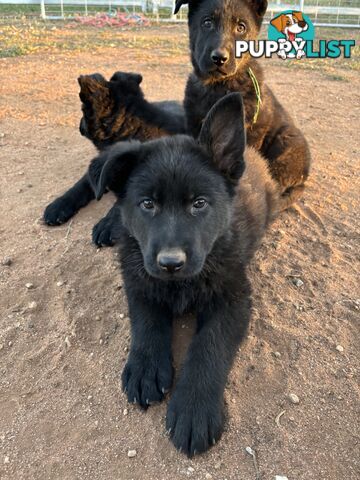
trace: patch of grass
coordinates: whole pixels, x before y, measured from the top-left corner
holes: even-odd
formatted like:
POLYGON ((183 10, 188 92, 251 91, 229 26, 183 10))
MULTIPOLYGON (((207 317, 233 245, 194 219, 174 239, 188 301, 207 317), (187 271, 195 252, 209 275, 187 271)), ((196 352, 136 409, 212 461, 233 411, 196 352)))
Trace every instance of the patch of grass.
POLYGON ((141 50, 145 52, 153 49, 158 50, 160 55, 172 56, 181 55, 188 52, 188 35, 176 34, 183 29, 177 25, 170 29, 160 26, 141 28, 137 27, 115 28, 106 27, 100 28, 80 25, 75 22, 46 22, 23 19, 17 23, 13 22, 0 26, 0 55, 4 57, 18 55, 24 55, 34 53, 63 51, 88 51, 107 47, 114 48, 123 48, 141 50))
POLYGON ((17 45, 7 48, 0 49, 0 58, 11 57, 15 57, 24 55, 27 53, 26 50, 19 46, 15 46, 17 45))
POLYGON ((26 5, 6 4, 0 4, 0 17, 5 16, 10 16, 17 17, 25 15, 34 16, 32 15, 36 14, 40 16, 40 5, 26 5))
POLYGON ((331 74, 327 73, 326 75, 327 79, 334 81, 343 81, 347 82, 348 80, 343 76, 339 74, 331 74))

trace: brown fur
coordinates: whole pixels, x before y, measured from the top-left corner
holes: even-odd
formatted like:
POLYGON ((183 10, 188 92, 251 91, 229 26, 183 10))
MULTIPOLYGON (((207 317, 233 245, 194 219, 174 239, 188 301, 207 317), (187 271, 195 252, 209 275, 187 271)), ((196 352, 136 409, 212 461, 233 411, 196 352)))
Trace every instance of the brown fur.
POLYGON ((178 0, 177 9, 184 3, 189 3, 189 25, 191 56, 194 69, 188 80, 184 103, 188 130, 195 138, 199 133, 203 120, 213 105, 221 98, 231 92, 240 92, 244 101, 248 144, 258 150, 268 161, 271 173, 280 186, 282 194, 282 208, 286 208, 299 198, 304 189, 304 185, 309 173, 311 158, 307 142, 300 130, 296 127, 292 119, 263 80, 263 72, 257 61, 248 55, 244 55, 240 58, 235 58, 235 40, 256 40, 267 5, 266 0, 178 0), (261 93, 261 101, 259 115, 255 120, 255 114, 258 102, 253 81, 250 76, 250 68, 256 77, 261 93), (226 53, 226 60, 218 65, 213 58, 213 54, 221 51, 226 53), (243 24, 245 29, 239 33, 238 26, 243 24), (210 23, 207 27, 204 23, 206 17, 210 23))
POLYGON ((142 79, 141 75, 131 73, 117 72, 108 82, 101 74, 81 75, 78 80, 80 87, 80 98, 82 102, 83 117, 80 124, 80 131, 100 149, 116 142, 131 139, 143 141, 160 137, 171 134, 184 132, 184 121, 181 106, 170 105, 170 111, 165 110, 170 102, 165 105, 161 103, 150 103, 145 100, 140 85, 142 79))

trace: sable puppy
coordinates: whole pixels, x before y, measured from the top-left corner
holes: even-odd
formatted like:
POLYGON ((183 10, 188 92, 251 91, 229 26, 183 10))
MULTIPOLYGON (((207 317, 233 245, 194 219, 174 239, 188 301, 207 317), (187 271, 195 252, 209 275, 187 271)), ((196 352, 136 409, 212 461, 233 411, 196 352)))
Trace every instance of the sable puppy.
POLYGON ((191 311, 197 316, 197 330, 187 353, 180 377, 168 405, 166 427, 175 446, 189 456, 205 451, 219 439, 223 428, 223 393, 229 371, 240 342, 245 336, 250 316, 250 289, 246 268, 278 206, 278 186, 269 173, 266 161, 251 147, 246 148, 243 107, 240 94, 234 93, 224 97, 214 105, 206 117, 197 141, 190 136, 176 135, 144 143, 134 142, 116 144, 93 161, 89 170, 89 178, 98 199, 108 189, 114 191, 120 200, 116 205, 117 215, 113 219, 119 240, 121 266, 128 301, 132 336, 130 353, 122 375, 122 386, 129 400, 146 408, 153 403, 162 400, 172 384, 173 376, 171 342, 173 317, 191 311))
POLYGON ((308 145, 302 133, 294 124, 290 116, 284 109, 264 82, 262 70, 258 62, 247 54, 240 58, 235 58, 235 40, 253 40, 257 38, 267 6, 267 0, 176 0, 176 12, 184 4, 189 3, 189 14, 188 19, 190 39, 191 58, 194 70, 188 79, 184 102, 188 131, 197 138, 200 131, 202 122, 210 108, 221 98, 230 92, 241 92, 244 102, 248 144, 259 150, 268 161, 273 178, 279 183, 282 193, 282 208, 285 208, 298 199, 304 189, 304 183, 308 176, 311 158, 308 145), (261 105, 258 99, 255 86, 257 80, 261 94, 261 105))
MULTIPOLYGON (((137 139, 141 141, 177 133, 184 133, 185 129, 184 111, 178 102, 157 102, 151 103, 146 100, 140 87, 143 76, 133 73, 116 72, 108 82, 99 74, 80 76, 78 80, 81 89, 79 95, 82 102, 82 108, 83 116, 80 122, 80 132, 94 143, 100 151, 119 140, 137 139)), ((44 213, 44 221, 49 225, 59 225, 66 222, 81 208, 87 205, 94 197, 93 191, 89 185, 87 175, 84 175, 79 181, 64 194, 47 206, 44 213)), ((98 245, 112 245, 113 241, 111 235, 111 212, 93 228, 93 241, 98 245)))
POLYGON ((177 133, 185 133, 185 124, 183 107, 178 102, 155 102, 151 103, 146 100, 140 86, 143 77, 139 74, 120 72, 116 72, 108 82, 101 74, 79 76, 78 81, 81 89, 79 95, 82 102, 82 108, 83 116, 80 122, 80 132, 90 140, 100 150, 118 141, 133 139, 143 141, 177 133))

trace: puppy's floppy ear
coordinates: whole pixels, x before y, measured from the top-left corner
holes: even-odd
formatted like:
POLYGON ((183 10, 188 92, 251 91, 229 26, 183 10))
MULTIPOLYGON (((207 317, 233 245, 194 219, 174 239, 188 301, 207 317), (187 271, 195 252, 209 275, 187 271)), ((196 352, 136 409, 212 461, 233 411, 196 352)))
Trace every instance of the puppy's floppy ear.
POLYGON ((245 169, 244 154, 246 143, 246 138, 244 116, 244 109, 241 95, 238 93, 231 93, 219 100, 210 110, 205 119, 199 135, 199 142, 213 158, 213 162, 217 169, 235 185, 245 169))
POLYGON ((282 14, 277 17, 271 20, 270 22, 279 32, 283 32, 286 22, 286 15, 282 14))
POLYGON ((116 193, 121 193, 130 174, 133 169, 140 162, 141 156, 140 152, 141 148, 141 142, 118 142, 95 158, 91 163, 88 172, 89 181, 94 191, 96 199, 99 200, 108 189, 116 193))
POLYGON ((129 72, 123 72, 119 71, 114 73, 110 80, 111 81, 130 81, 135 83, 138 85, 140 85, 143 79, 142 75, 140 74, 129 72))
POLYGON ((294 17, 299 21, 304 21, 303 14, 301 11, 293 11, 292 13, 293 17, 294 17))
POLYGON ((189 0, 176 0, 174 12, 174 14, 177 14, 180 9, 182 5, 190 3, 189 2, 189 0))

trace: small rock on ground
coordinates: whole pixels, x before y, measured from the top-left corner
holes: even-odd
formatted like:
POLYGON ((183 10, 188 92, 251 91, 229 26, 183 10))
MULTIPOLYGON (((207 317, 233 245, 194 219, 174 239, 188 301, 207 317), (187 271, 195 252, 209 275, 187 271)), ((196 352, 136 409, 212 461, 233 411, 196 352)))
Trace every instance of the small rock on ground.
POLYGON ((8 266, 12 265, 13 261, 10 257, 4 257, 1 262, 2 265, 4 266, 8 266))
POLYGON ((292 393, 290 393, 289 396, 290 401, 294 404, 299 404, 300 401, 298 396, 296 394, 292 393))
POLYGON ((37 308, 37 303, 34 301, 30 302, 28 305, 28 309, 33 310, 37 308))
POLYGON ((295 278, 292 280, 293 284, 297 287, 300 287, 304 285, 304 283, 301 279, 297 278, 295 278))
POLYGON ((128 457, 131 458, 135 457, 137 454, 136 450, 129 450, 128 453, 128 457))

